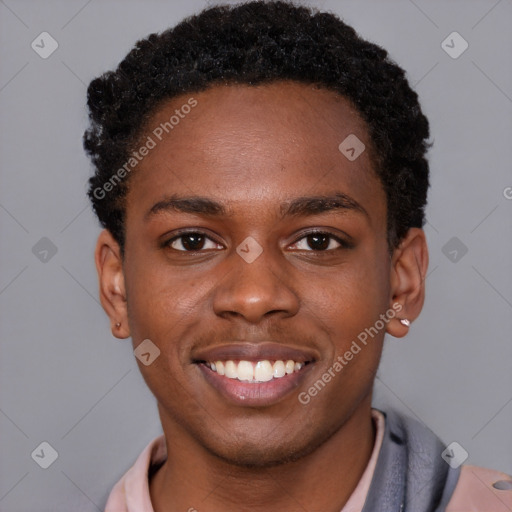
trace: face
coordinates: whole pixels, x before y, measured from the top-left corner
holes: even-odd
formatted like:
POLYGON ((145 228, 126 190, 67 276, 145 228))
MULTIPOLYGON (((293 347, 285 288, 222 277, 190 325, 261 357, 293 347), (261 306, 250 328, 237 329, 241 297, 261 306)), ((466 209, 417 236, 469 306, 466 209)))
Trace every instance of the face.
POLYGON ((150 136, 156 143, 131 176, 126 204, 126 241, 122 275, 127 307, 127 323, 135 347, 148 338, 161 352, 149 366, 138 363, 145 380, 156 397, 165 432, 179 432, 210 453, 239 465, 269 465, 303 456, 318 447, 343 426, 355 409, 369 397, 380 357, 385 329, 379 329, 355 355, 354 341, 389 310, 393 296, 390 284, 391 262, 386 239, 386 196, 373 169, 370 139, 363 121, 347 100, 332 92, 302 84, 280 83, 256 87, 221 86, 166 102, 152 115, 142 140, 150 136), (353 133, 367 148, 351 162, 338 148, 341 142, 353 133), (168 133, 157 130, 179 110, 181 114, 168 133))

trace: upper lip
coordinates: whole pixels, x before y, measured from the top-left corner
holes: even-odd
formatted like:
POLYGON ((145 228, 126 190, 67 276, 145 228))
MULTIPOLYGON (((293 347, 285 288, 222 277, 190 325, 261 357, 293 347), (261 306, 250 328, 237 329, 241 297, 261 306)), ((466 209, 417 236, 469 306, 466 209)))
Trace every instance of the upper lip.
POLYGON ((254 343, 232 341, 219 345, 196 350, 192 356, 193 362, 208 362, 232 360, 245 360, 249 361, 270 360, 292 360, 296 362, 312 362, 317 360, 317 356, 316 352, 309 348, 300 348, 269 341, 265 341, 254 343))

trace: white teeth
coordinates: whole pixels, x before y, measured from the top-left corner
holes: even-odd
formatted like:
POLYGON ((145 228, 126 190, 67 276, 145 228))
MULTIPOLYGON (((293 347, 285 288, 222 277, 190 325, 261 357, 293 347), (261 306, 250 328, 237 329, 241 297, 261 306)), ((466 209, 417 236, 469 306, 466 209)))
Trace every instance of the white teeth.
POLYGON ((255 368, 254 373, 254 377, 256 381, 265 382, 272 380, 273 376, 273 367, 267 359, 263 361, 258 361, 255 368))
POLYGON ((285 366, 283 361, 276 361, 273 366, 273 376, 274 378, 278 378, 283 377, 286 373, 285 366))
POLYGON ((228 378, 246 382, 267 382, 273 379, 280 378, 292 373, 300 371, 304 367, 305 363, 301 363, 290 360, 285 361, 279 360, 273 363, 268 360, 263 360, 254 362, 242 360, 237 363, 232 360, 209 362, 205 364, 213 371, 228 378))
POLYGON ((216 369, 215 370, 212 366, 212 370, 216 371, 219 375, 225 375, 225 371, 224 364, 222 361, 218 361, 214 363, 216 367, 216 369))
POLYGON ((234 361, 230 360, 225 362, 225 366, 224 368, 226 377, 234 379, 238 378, 237 366, 235 365, 234 361))
POLYGON ((254 378, 254 372, 253 365, 248 361, 240 361, 237 369, 238 373, 237 378, 242 381, 252 381, 254 378))

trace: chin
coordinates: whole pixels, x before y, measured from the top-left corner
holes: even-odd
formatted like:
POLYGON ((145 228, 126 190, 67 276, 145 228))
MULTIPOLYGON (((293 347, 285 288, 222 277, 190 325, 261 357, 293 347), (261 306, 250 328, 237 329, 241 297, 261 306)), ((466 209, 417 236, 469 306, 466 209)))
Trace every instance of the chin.
POLYGON ((213 455, 219 458, 228 464, 242 468, 253 469, 264 469, 279 466, 297 461, 305 457, 314 451, 331 436, 318 436, 313 438, 298 440, 294 439, 282 440, 283 441, 275 440, 270 444, 268 438, 255 441, 243 441, 235 442, 226 440, 221 446, 206 446, 206 449, 213 455))

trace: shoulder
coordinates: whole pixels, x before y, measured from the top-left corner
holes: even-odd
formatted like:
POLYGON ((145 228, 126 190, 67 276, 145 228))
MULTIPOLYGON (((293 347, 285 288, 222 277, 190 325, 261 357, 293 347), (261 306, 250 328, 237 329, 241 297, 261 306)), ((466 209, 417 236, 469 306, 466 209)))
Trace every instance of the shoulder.
POLYGON ((498 471, 471 465, 461 467, 460 476, 452 496, 445 511, 448 512, 510 512, 512 509, 512 477, 504 473, 498 471))

